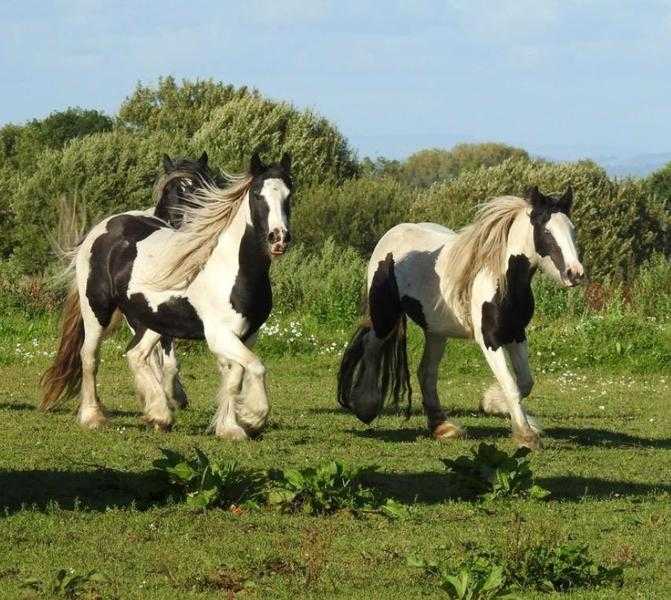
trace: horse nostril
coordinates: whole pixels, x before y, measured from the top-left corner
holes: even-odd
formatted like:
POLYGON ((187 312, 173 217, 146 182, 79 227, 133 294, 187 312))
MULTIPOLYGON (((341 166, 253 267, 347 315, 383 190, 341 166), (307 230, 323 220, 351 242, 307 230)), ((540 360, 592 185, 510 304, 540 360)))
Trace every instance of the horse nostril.
POLYGON ((285 231, 284 242, 287 244, 291 243, 292 237, 289 231, 285 231))
POLYGON ((271 231, 268 235, 268 240, 271 244, 275 242, 276 240, 276 235, 275 231, 271 231))

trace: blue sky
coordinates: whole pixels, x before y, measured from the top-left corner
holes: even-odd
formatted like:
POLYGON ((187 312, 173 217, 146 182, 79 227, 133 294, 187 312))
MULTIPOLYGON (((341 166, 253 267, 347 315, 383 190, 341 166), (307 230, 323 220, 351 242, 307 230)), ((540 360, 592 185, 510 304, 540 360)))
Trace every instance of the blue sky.
POLYGON ((171 1, 145 2, 75 0, 67 1, 3 0, 0 4, 0 122, 18 122, 72 105, 100 108, 112 114, 138 81, 149 83, 168 73, 180 78, 209 78, 257 87, 267 95, 317 110, 338 124, 360 154, 401 157, 422 146, 449 146, 458 141, 502 141, 525 147, 532 152, 561 158, 671 152, 671 0, 606 1, 594 0, 482 0, 330 2, 296 0, 228 2, 171 1))

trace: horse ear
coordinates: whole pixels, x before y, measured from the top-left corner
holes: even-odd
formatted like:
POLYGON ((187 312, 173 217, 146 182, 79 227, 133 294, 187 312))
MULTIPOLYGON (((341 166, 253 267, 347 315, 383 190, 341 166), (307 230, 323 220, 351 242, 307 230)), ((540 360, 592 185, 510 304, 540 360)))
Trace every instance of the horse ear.
POLYGON ((572 187, 570 183, 565 192, 558 202, 558 206, 561 211, 567 215, 569 215, 572 207, 573 199, 573 192, 572 187))
POLYGON ((540 207, 544 202, 544 196, 540 192, 537 186, 533 186, 528 189, 527 193, 527 197, 531 204, 535 208, 540 207))
POLYGON ((252 176, 257 176, 263 173, 267 169, 260 157, 258 152, 256 152, 251 156, 249 171, 252 176))
POLYGON ((207 167, 208 163, 208 156, 206 151, 203 151, 201 155, 198 160, 199 164, 203 168, 207 167))
POLYGON ((166 172, 169 172, 174 166, 172 159, 170 158, 168 154, 163 154, 162 159, 163 167, 166 172))
POLYGON ((291 169, 292 159, 290 153, 286 152, 282 155, 281 161, 281 165, 285 172, 289 173, 291 169))

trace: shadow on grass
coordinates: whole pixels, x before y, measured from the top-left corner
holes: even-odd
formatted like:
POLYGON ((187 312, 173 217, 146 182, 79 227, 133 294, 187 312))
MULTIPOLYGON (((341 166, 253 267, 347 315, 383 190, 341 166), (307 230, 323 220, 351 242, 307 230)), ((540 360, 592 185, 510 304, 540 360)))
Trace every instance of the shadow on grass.
MULTIPOLYGON (((386 496, 391 497, 403 503, 438 504, 448 500, 458 500, 459 490, 451 488, 449 478, 446 472, 434 471, 432 472, 406 473, 390 473, 368 472, 364 477, 366 484, 373 486, 386 496)), ((662 493, 671 494, 671 484, 652 484, 623 481, 613 481, 597 478, 566 476, 554 477, 537 479, 537 483, 551 492, 551 500, 579 502, 587 498, 599 500, 621 497, 642 497, 662 493)))
POLYGON ((7 402, 5 403, 0 403, 0 411, 18 411, 16 412, 23 411, 35 411, 36 409, 35 405, 27 403, 17 403, 7 402))
POLYGON ((671 449, 671 438, 663 439, 653 439, 636 436, 621 432, 591 428, 581 428, 553 427, 546 429, 546 435, 550 438, 572 442, 577 446, 614 448, 625 447, 658 448, 656 449, 671 449))
MULTIPOLYGON (((351 429, 344 431, 360 438, 375 439, 385 442, 412 442, 426 438, 430 438, 429 430, 423 427, 421 428, 401 428, 395 429, 371 428, 363 430, 359 429, 351 429)), ((511 429, 503 427, 469 427, 465 430, 467 435, 466 440, 473 440, 490 439, 502 437, 509 437, 511 434, 511 429)))
MULTIPOLYGON (((351 412, 344 408, 341 408, 337 407, 322 407, 308 408, 305 412, 318 415, 349 415, 353 418, 357 419, 351 412)), ((445 412, 448 418, 458 418, 469 417, 486 416, 476 408, 470 410, 461 408, 447 409, 446 407, 445 412)), ((383 410, 380 418, 391 417, 396 417, 401 419, 405 419, 405 413, 403 408, 399 411, 390 407, 383 410)), ((415 406, 411 409, 410 416, 424 416, 424 412, 421 406, 415 406)))
POLYGON ((144 510, 165 501, 167 497, 165 481, 160 473, 152 471, 134 473, 109 469, 99 469, 94 471, 52 471, 42 470, 20 471, 0 471, 0 512, 13 513, 25 508, 42 511, 49 509, 55 504, 66 510, 104 511, 109 507, 128 507, 132 505, 139 510, 144 510))

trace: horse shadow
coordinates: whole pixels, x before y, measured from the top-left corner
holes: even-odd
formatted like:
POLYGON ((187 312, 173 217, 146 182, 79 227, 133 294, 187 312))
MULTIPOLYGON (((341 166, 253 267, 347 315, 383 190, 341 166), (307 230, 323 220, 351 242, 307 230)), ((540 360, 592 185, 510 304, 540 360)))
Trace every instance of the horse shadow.
POLYGON ((111 507, 133 507, 138 510, 146 510, 158 504, 164 503, 168 497, 166 483, 162 474, 156 471, 136 472, 136 473, 111 469, 98 469, 93 471, 64 471, 52 470, 0 471, 0 511, 9 514, 25 509, 41 511, 47 511, 57 506, 65 510, 83 510, 91 512, 103 512, 111 507))
MULTIPOLYGON (((436 505, 446 501, 459 499, 460 489, 452 485, 450 477, 446 471, 433 471, 402 473, 393 473, 369 471, 363 474, 365 482, 373 486, 386 496, 406 504, 436 505)), ((580 502, 586 499, 603 500, 621 497, 641 497, 657 494, 671 494, 671 485, 664 483, 654 484, 567 475, 541 478, 536 479, 536 483, 549 490, 551 499, 555 501, 580 502)))
POLYGON ((594 428, 550 427, 545 430, 548 437, 573 443, 577 447, 601 447, 610 448, 635 447, 661 449, 671 449, 671 438, 663 438, 655 439, 641 437, 621 432, 594 428))
MULTIPOLYGON (((350 429, 345 432, 361 438, 372 439, 376 439, 383 442, 414 442, 422 439, 431 437, 427 427, 413 428, 384 428, 350 429)), ((495 427, 468 427, 466 431, 466 440, 474 440, 489 439, 510 436, 510 428, 493 426, 495 427)))
POLYGON ((32 404, 26 403, 2 402, 4 403, 0 403, 0 411, 14 411, 18 412, 29 411, 36 411, 36 406, 32 404))

